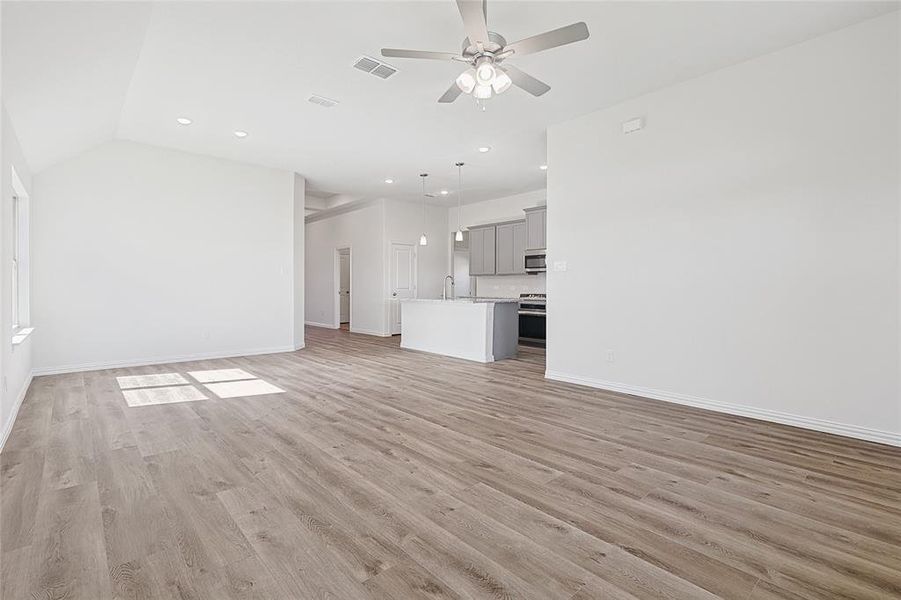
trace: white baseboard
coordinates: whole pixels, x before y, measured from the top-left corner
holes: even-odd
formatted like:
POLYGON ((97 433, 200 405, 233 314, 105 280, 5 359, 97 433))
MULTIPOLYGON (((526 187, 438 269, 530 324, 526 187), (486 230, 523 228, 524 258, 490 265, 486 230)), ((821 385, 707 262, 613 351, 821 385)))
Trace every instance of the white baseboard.
POLYGON ((34 375, 34 372, 29 372, 25 382, 17 397, 7 422, 3 428, 2 437, 0 440, 0 453, 2 451, 15 423, 19 409, 26 396, 34 375))
POLYGON ((350 330, 351 333, 355 333, 375 336, 380 337, 391 337, 392 334, 381 331, 372 330, 360 328, 351 327, 350 330))
POLYGON ((482 355, 458 353, 456 354, 450 354, 443 352, 438 352, 407 346, 402 341, 399 348, 411 351, 424 353, 439 356, 446 356, 485 364, 494 362, 494 358, 493 355, 482 355))
POLYGON ((117 361, 105 361, 35 368, 32 373, 36 376, 91 371, 118 368, 122 368, 205 360, 280 353, 287 353, 295 351, 293 345, 279 347, 254 349, 239 351, 232 351, 158 357, 117 361))
POLYGON ((548 379, 576 384, 599 389, 627 394, 734 415, 746 417, 869 441, 895 446, 901 446, 901 433, 897 433, 841 423, 777 411, 721 402, 683 394, 635 386, 573 375, 557 371, 547 370, 544 376, 548 379))
POLYGON ((305 321, 304 324, 309 326, 332 329, 338 329, 338 327, 331 323, 323 323, 311 321, 305 321))

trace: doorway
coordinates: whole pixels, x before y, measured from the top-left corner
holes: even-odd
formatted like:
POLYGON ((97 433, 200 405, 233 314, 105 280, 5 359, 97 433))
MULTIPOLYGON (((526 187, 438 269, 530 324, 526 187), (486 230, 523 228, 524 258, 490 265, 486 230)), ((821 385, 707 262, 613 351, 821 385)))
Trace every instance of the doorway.
POLYGON ((401 311, 400 300, 416 298, 416 259, 415 244, 392 242, 390 246, 389 290, 390 294, 389 300, 390 310, 390 335, 399 335, 401 331, 401 311))
POLYGON ((351 248, 346 247, 336 249, 336 290, 337 304, 335 313, 337 322, 335 327, 346 330, 350 330, 352 316, 351 303, 351 271, 352 267, 351 248))

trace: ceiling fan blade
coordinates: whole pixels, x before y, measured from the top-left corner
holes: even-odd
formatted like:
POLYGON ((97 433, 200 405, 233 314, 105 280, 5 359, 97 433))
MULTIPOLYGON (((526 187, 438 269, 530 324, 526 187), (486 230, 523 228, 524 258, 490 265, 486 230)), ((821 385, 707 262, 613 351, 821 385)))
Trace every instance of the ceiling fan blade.
POLYGON ((552 89, 547 84, 539 80, 511 65, 505 64, 501 69, 509 76, 513 84, 522 89, 535 96, 540 96, 552 89))
POLYGON ((467 36, 472 45, 480 43, 484 45, 488 45, 489 41, 486 15, 487 11, 486 0, 457 0, 457 5, 463 21, 467 36))
POLYGON ((439 60, 456 60, 461 58, 458 54, 446 52, 424 51, 416 50, 398 49, 384 48, 380 51, 383 57, 424 59, 439 60))
POLYGON ((513 50, 517 56, 534 53, 586 39, 590 36, 587 26, 584 22, 579 22, 540 34, 506 45, 502 51, 513 50))
POLYGON ((457 85, 455 81, 448 90, 439 98, 438 103, 451 103, 455 101, 459 95, 463 92, 457 85))

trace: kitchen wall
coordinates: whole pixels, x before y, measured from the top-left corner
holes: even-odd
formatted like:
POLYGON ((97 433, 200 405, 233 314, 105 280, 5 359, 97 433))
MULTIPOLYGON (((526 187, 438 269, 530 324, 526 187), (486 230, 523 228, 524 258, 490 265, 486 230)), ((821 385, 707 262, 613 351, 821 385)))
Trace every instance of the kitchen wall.
POLYGON ((891 14, 551 127, 548 133, 548 261, 567 261, 567 270, 549 272, 547 376, 561 380, 901 445, 901 390, 899 384, 899 160, 899 30, 897 14, 891 14), (647 120, 644 130, 624 136, 621 123, 638 116, 647 120))
MULTIPOLYGON (((422 204, 391 200, 386 200, 385 222, 387 242, 407 242, 417 244, 424 230, 428 241, 428 246, 417 246, 417 262, 418 272, 417 276, 418 294, 420 298, 441 298, 444 277, 450 273, 448 267, 449 237, 445 229, 446 209, 442 206, 426 205, 424 218, 422 204)), ((386 270, 386 297, 389 292, 386 270)), ((385 249, 386 262, 388 259, 388 243, 385 249)))
MULTIPOLYGON (((0 161, 2 192, 0 199, 0 279, 0 330, 9 336, 12 330, 11 309, 12 294, 13 216, 13 168, 33 206, 32 176, 22 154, 18 139, 4 107, 0 107, 0 138, 2 142, 2 155, 0 161)), ((33 334, 14 347, 8 338, 0 340, 0 417, 0 447, 5 443, 20 405, 26 393, 32 377, 33 334)))
POLYGON ((337 248, 351 247, 351 331, 382 336, 390 335, 389 319, 391 311, 388 264, 391 241, 416 244, 418 296, 424 298, 437 298, 441 296, 441 287, 448 263, 448 245, 445 240, 446 208, 427 205, 424 212, 421 204, 389 199, 378 199, 355 207, 345 212, 315 214, 306 219, 306 324, 325 327, 336 327, 334 254, 337 248), (429 244, 423 247, 417 245, 424 228, 429 244))
MULTIPOLYGON (((523 208, 546 205, 547 192, 545 188, 520 194, 463 205, 462 214, 458 213, 458 206, 451 207, 448 211, 448 226, 450 231, 457 231, 458 223, 462 223, 464 227, 524 218, 523 208)), ((474 289, 469 291, 473 294, 485 297, 519 297, 521 293, 546 293, 546 274, 541 274, 517 276, 512 275, 496 276, 480 276, 471 278, 474 289)), ((461 291, 465 286, 458 286, 457 293, 463 295, 461 291)))
POLYGON ((303 297, 302 279, 295 281, 294 213, 296 204, 303 214, 302 190, 295 196, 295 174, 125 141, 112 141, 35 175, 32 207, 33 233, 33 307, 36 369, 44 373, 131 364, 150 363, 202 357, 288 351, 304 344, 294 332, 295 296, 303 297))

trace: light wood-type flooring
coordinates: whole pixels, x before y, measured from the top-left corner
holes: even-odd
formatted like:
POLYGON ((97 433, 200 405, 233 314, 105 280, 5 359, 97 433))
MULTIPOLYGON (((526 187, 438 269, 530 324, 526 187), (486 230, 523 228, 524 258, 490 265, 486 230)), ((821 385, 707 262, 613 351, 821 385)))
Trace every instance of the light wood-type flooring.
POLYGON ((591 598, 884 599, 901 597, 901 449, 544 380, 543 351, 523 348, 518 359, 485 365, 398 349, 398 341, 308 327, 306 349, 293 353, 40 377, 34 380, 2 455, 0 538, 3 599, 201 599, 514 598, 584 600, 591 598), (286 391, 280 394, 218 399, 195 382, 208 400, 128 407, 115 376, 173 373, 241 368, 286 391))

